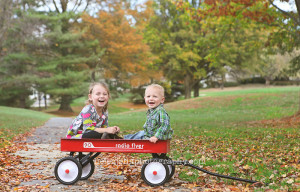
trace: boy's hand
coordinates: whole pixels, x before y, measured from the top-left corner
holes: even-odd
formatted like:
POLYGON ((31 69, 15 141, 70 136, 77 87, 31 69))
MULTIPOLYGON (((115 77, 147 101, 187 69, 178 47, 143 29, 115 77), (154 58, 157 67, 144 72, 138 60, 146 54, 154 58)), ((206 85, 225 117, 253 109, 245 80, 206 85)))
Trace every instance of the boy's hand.
POLYGON ((156 143, 158 140, 158 138, 154 136, 150 138, 149 141, 153 143, 156 143))

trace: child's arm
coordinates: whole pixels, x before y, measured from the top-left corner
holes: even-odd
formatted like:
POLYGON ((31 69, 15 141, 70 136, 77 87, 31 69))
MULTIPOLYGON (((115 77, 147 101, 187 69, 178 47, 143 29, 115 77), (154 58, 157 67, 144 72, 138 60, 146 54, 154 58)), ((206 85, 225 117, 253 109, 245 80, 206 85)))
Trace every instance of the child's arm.
POLYGON ((106 132, 111 134, 115 134, 119 132, 120 130, 120 128, 116 126, 112 126, 114 127, 100 128, 95 128, 94 132, 95 131, 97 131, 99 133, 105 133, 106 132))
POLYGON ((116 126, 112 127, 102 128, 96 128, 94 124, 92 119, 84 119, 83 122, 83 126, 84 130, 88 129, 89 130, 98 131, 96 132, 102 133, 106 132, 111 134, 115 134, 115 133, 119 132, 120 128, 116 126))
POLYGON ((157 138, 157 140, 163 140, 170 139, 172 135, 172 131, 170 125, 170 120, 168 114, 163 110, 161 110, 159 116, 158 122, 160 126, 158 127, 154 136, 152 136, 157 138))
POLYGON ((106 112, 105 116, 106 116, 104 121, 102 125, 101 124, 101 128, 95 128, 95 132, 96 131, 100 133, 102 133, 106 132, 111 134, 115 134, 119 132, 120 132, 120 128, 116 126, 110 127, 108 127, 108 115, 106 112))

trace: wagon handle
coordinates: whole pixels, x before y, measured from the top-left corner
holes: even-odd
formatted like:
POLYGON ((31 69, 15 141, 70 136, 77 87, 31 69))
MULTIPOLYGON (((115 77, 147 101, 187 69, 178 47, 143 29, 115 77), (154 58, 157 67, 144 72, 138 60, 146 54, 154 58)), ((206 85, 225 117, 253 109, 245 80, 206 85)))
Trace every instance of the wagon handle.
POLYGON ((173 161, 173 163, 177 165, 181 165, 188 166, 201 171, 210 175, 213 175, 214 176, 228 179, 241 181, 249 183, 259 183, 266 184, 266 185, 268 184, 257 181, 245 179, 234 177, 226 175, 223 175, 215 173, 209 171, 199 167, 190 163, 188 163, 190 162, 186 160, 184 161, 173 161))

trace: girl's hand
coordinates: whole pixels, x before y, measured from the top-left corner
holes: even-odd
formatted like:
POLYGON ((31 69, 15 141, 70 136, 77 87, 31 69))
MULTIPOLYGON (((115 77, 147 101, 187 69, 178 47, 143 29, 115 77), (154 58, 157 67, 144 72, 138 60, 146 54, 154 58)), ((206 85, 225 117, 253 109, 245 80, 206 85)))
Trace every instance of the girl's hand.
POLYGON ((105 133, 106 132, 110 134, 115 134, 119 132, 120 132, 120 128, 116 126, 112 126, 114 127, 100 128, 95 128, 95 132, 96 131, 100 133, 105 133))
POLYGON ((106 128, 106 132, 110 133, 111 134, 115 134, 119 132, 120 130, 120 128, 116 126, 112 126, 114 127, 110 127, 106 128))
POLYGON ((116 133, 119 133, 120 132, 120 128, 118 126, 114 126, 116 130, 116 133))
POLYGON ((158 140, 158 138, 154 136, 150 138, 149 141, 153 143, 156 143, 158 140))

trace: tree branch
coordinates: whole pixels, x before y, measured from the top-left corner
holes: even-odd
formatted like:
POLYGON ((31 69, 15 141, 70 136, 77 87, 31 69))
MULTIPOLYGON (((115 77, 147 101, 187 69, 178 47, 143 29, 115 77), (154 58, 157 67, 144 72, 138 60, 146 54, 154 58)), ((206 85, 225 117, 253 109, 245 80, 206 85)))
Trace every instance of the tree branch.
POLYGON ((55 0, 52 0, 53 3, 57 12, 60 13, 60 12, 56 4, 55 0))
POLYGON ((79 7, 78 2, 78 0, 76 0, 76 1, 73 8, 72 7, 72 12, 75 12, 77 10, 76 6, 79 7))
POLYGON ((86 11, 86 10, 89 5, 91 1, 92 0, 87 0, 86 4, 86 8, 85 6, 84 11, 86 11))
MULTIPOLYGON (((271 5, 274 6, 274 7, 285 15, 292 19, 293 21, 296 25, 300 25, 300 20, 299 22, 300 18, 300 15, 299 16, 299 19, 298 19, 288 12, 285 11, 281 9, 277 6, 274 4, 272 0, 268 0, 271 5)), ((297 4, 300 4, 299 0, 295 0, 297 7, 298 10, 299 8, 300 9, 297 4)), ((300 13, 299 10, 298 11, 298 15, 299 13, 300 14, 300 13)))
POLYGON ((300 0, 295 0, 295 2, 298 13, 299 21, 300 19, 300 0))
POLYGON ((45 1, 45 0, 40 1, 42 2, 44 6, 46 6, 49 10, 50 11, 51 11, 50 7, 49 7, 45 1))

